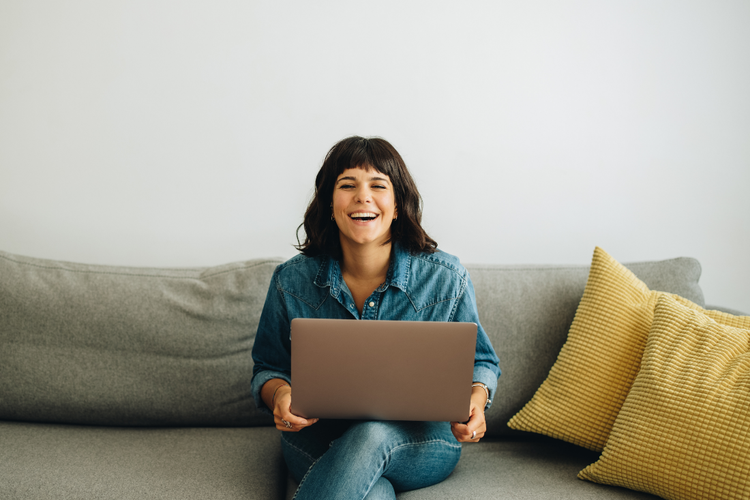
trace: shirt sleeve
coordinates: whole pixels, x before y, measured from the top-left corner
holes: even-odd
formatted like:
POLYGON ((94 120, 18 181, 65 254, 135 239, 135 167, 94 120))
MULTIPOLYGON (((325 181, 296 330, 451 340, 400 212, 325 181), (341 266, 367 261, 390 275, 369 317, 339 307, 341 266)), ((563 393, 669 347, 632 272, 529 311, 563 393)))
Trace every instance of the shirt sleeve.
POLYGON ((273 276, 268 291, 260 319, 252 351, 253 367, 253 377, 251 383, 251 389, 257 408, 266 413, 272 412, 261 399, 261 389, 265 383, 274 378, 284 379, 291 384, 291 356, 290 323, 283 295, 278 286, 278 267, 273 276))
POLYGON ((467 270, 466 272, 467 282, 464 291, 457 301, 456 308, 453 320, 461 322, 473 322, 477 324, 477 337, 473 381, 485 384, 489 391, 488 409, 495 397, 498 379, 501 374, 499 366, 499 359, 489 339, 480 322, 477 309, 474 288, 467 270))

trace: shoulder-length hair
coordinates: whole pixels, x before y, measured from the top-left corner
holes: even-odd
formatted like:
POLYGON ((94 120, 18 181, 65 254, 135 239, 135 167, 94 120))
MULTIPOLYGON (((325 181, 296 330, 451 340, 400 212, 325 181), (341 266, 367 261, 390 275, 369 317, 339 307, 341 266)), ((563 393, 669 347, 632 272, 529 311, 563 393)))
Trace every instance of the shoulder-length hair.
POLYGON ((392 222, 390 242, 398 242, 412 254, 424 252, 433 253, 437 248, 437 242, 429 237, 421 225, 422 209, 422 200, 416 185, 401 156, 391 144, 382 138, 366 138, 355 136, 340 141, 330 149, 316 177, 314 196, 305 212, 304 221, 297 229, 297 249, 306 256, 314 256, 325 254, 338 259, 342 256, 338 227, 335 221, 331 219, 331 207, 335 182, 342 171, 352 168, 373 169, 388 176, 394 189, 398 218, 392 222), (304 227, 305 241, 299 244, 299 230, 304 227))

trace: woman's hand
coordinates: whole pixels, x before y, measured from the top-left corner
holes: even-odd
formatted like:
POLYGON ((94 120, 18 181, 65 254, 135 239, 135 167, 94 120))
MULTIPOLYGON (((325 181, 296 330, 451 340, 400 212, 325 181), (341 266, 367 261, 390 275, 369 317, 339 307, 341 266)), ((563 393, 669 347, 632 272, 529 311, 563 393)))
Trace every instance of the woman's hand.
POLYGON ((277 429, 287 432, 298 432, 304 428, 316 423, 319 419, 306 419, 291 413, 291 388, 286 381, 279 379, 272 379, 264 385, 261 391, 262 396, 268 407, 273 409, 274 421, 277 429))
POLYGON ((304 428, 309 426, 317 422, 318 418, 310 419, 306 419, 291 413, 291 388, 288 384, 276 389, 276 395, 274 399, 274 409, 273 407, 274 421, 278 430, 289 432, 298 432, 304 428))
POLYGON ((486 422, 484 413, 484 409, 486 404, 486 392, 480 387, 473 387, 470 403, 470 419, 465 423, 455 422, 451 422, 451 430, 453 434, 459 442, 477 442, 485 435, 486 429, 486 422))

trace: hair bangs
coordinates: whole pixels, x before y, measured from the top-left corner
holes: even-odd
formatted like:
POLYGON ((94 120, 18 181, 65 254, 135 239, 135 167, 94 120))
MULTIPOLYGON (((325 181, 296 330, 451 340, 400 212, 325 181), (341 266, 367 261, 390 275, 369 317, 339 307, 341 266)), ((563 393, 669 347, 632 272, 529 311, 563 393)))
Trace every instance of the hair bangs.
POLYGON ((353 136, 340 141, 329 150, 316 177, 315 186, 315 193, 306 211, 303 224, 298 227, 298 244, 296 248, 308 256, 327 254, 337 258, 341 257, 338 228, 335 221, 331 216, 331 207, 334 187, 337 179, 345 170, 354 168, 367 170, 372 169, 388 177, 393 187, 395 200, 399 216, 391 225, 391 240, 401 242, 411 253, 436 251, 437 243, 429 237, 421 226, 421 197, 415 183, 398 151, 387 141, 379 137, 368 138, 353 136), (305 237, 304 242, 299 243, 299 231, 304 227, 305 237))
POLYGON ((339 150, 337 156, 334 160, 335 168, 333 172, 337 179, 346 169, 361 169, 366 170, 373 169, 390 177, 397 168, 393 158, 393 152, 385 150, 379 143, 370 139, 357 137, 358 138, 351 138, 346 145, 339 150))

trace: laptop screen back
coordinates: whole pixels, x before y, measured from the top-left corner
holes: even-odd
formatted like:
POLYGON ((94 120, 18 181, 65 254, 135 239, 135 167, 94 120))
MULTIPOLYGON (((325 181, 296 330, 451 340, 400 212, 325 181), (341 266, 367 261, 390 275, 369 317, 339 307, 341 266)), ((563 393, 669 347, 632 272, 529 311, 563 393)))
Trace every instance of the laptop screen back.
POLYGON ((392 420, 443 421, 463 421, 468 420, 477 330, 476 323, 323 319, 299 319, 291 322, 292 366, 292 413, 305 417, 392 420))

